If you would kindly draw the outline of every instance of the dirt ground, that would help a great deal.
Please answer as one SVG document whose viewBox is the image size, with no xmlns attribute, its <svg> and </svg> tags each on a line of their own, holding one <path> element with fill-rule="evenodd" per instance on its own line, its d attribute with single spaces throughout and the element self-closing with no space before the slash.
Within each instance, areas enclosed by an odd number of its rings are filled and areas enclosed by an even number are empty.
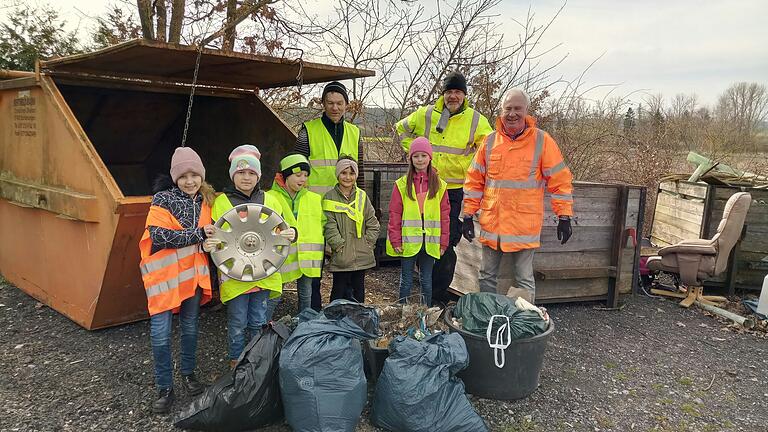
<svg viewBox="0 0 768 432">
<path fill-rule="evenodd" d="M 506 402 L 469 397 L 493 431 L 768 431 L 768 340 L 764 331 L 740 332 L 696 308 L 685 310 L 672 301 L 639 296 L 622 297 L 622 310 L 603 311 L 599 303 L 549 305 L 556 327 L 545 357 L 539 390 L 525 400 Z M 0 279 L 0 431 L 173 431 L 172 416 L 156 416 L 149 413 L 154 394 L 148 321 L 89 332 Z M 205 308 L 201 316 L 197 375 L 209 384 L 226 371 L 226 310 Z M 367 301 L 381 304 L 395 300 L 399 271 L 398 267 L 385 267 L 367 274 Z M 289 292 L 277 315 L 295 311 L 295 292 Z M 369 423 L 367 409 L 357 431 L 379 431 Z M 190 400 L 180 389 L 174 413 Z M 263 429 L 269 431 L 290 431 L 286 424 Z M 330 279 L 323 282 L 327 299 Z"/>
</svg>

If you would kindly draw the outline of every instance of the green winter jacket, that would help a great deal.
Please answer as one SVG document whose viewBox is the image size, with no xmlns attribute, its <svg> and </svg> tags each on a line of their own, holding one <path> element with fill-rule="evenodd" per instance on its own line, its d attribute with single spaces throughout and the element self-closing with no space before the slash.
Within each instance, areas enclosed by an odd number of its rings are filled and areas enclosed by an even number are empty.
<svg viewBox="0 0 768 432">
<path fill-rule="evenodd" d="M 357 238 L 357 231 L 355 222 L 345 213 L 332 212 L 325 210 L 325 214 L 327 219 L 324 228 L 326 243 L 331 250 L 331 256 L 327 269 L 332 272 L 355 271 L 375 267 L 374 247 L 379 235 L 380 225 L 370 200 L 365 196 L 363 214 L 364 220 L 361 238 Z M 343 196 L 337 184 L 333 189 L 325 194 L 324 199 L 349 204 L 355 201 L 357 193 L 366 194 L 360 188 L 348 199 Z"/>
</svg>

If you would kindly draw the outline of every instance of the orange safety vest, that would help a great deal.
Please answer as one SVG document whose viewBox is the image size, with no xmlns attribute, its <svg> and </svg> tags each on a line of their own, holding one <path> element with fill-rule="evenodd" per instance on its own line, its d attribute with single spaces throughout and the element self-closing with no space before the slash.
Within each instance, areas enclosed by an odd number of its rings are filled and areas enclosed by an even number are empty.
<svg viewBox="0 0 768 432">
<path fill-rule="evenodd" d="M 152 243 L 149 231 L 149 226 L 178 230 L 184 229 L 178 221 L 169 211 L 161 207 L 152 205 L 147 216 L 144 232 L 139 243 L 141 258 L 140 267 L 147 297 L 149 314 L 153 315 L 170 310 L 177 313 L 182 301 L 194 296 L 198 285 L 202 290 L 201 305 L 207 303 L 212 297 L 210 274 L 207 257 L 198 244 L 176 249 L 163 249 L 151 254 Z M 211 208 L 203 202 L 198 227 L 202 227 L 211 222 Z"/>
<path fill-rule="evenodd" d="M 479 236 L 480 242 L 496 250 L 511 252 L 539 247 L 544 214 L 544 187 L 551 195 L 551 205 L 554 213 L 560 216 L 573 216 L 572 176 L 555 141 L 545 132 L 535 127 L 535 119 L 526 116 L 526 129 L 522 135 L 513 140 L 501 132 L 503 127 L 499 118 L 496 123 L 496 131 L 490 134 L 480 146 L 468 171 L 464 187 L 464 213 L 473 214 L 480 210 L 479 221 L 481 229 Z"/>
</svg>

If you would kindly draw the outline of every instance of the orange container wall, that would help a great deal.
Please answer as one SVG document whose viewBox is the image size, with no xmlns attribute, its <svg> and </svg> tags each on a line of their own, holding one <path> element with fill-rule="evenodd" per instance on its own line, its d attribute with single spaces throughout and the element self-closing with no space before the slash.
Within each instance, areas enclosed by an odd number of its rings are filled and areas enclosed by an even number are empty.
<svg viewBox="0 0 768 432">
<path fill-rule="evenodd" d="M 147 318 L 146 300 L 139 270 L 138 241 L 142 233 L 151 197 L 151 183 L 158 174 L 168 173 L 171 152 L 181 141 L 187 96 L 154 90 L 150 92 L 67 85 L 58 87 L 49 77 L 43 76 L 39 88 L 0 90 L 0 124 L 14 126 L 14 102 L 24 90 L 35 100 L 35 136 L 20 136 L 17 129 L 3 127 L 0 137 L 0 234 L 12 247 L 0 248 L 0 272 L 13 284 L 89 330 Z M 199 152 L 206 166 L 208 179 L 218 191 L 229 184 L 227 155 L 235 146 L 245 143 L 257 145 L 262 152 L 263 188 L 270 185 L 280 158 L 294 147 L 295 136 L 259 97 L 250 94 L 233 97 L 195 97 L 187 144 Z M 28 202 L 35 193 L 44 197 L 43 202 Z"/>
<path fill-rule="evenodd" d="M 39 87 L 0 91 L 0 114 L 4 128 L 0 150 L 0 178 L 4 197 L 18 185 L 19 201 L 0 199 L 0 237 L 12 247 L 3 247 L 0 253 L 0 272 L 11 282 L 29 294 L 87 328 L 93 328 L 92 319 L 117 221 L 113 206 L 119 192 L 98 158 L 51 80 L 43 76 Z M 19 99 L 32 101 L 34 109 L 19 115 Z"/>
</svg>

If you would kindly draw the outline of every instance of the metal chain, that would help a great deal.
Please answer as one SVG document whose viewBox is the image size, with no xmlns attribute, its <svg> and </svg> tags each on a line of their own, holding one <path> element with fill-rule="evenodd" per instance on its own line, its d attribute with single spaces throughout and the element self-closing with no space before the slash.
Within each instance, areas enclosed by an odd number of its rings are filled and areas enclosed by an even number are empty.
<svg viewBox="0 0 768 432">
<path fill-rule="evenodd" d="M 287 50 L 294 50 L 299 51 L 299 55 L 296 59 L 291 61 L 293 63 L 298 65 L 298 72 L 296 78 L 296 83 L 298 95 L 299 99 L 301 96 L 301 90 L 303 83 L 303 72 L 304 62 L 303 58 L 304 50 L 300 48 L 292 47 L 284 47 L 281 56 L 282 58 L 287 60 L 285 54 Z"/>
<path fill-rule="evenodd" d="M 299 69 L 298 73 L 296 77 L 297 85 L 298 96 L 301 97 L 301 88 L 303 84 L 303 68 L 304 64 L 303 60 L 300 56 L 297 60 L 297 61 L 299 65 Z"/>
<path fill-rule="evenodd" d="M 194 71 L 190 94 L 183 132 L 181 147 L 185 147 L 186 140 L 188 131 L 192 108 L 199 68 L 201 59 L 202 49 L 202 42 L 198 47 L 196 62 Z"/>
</svg>

